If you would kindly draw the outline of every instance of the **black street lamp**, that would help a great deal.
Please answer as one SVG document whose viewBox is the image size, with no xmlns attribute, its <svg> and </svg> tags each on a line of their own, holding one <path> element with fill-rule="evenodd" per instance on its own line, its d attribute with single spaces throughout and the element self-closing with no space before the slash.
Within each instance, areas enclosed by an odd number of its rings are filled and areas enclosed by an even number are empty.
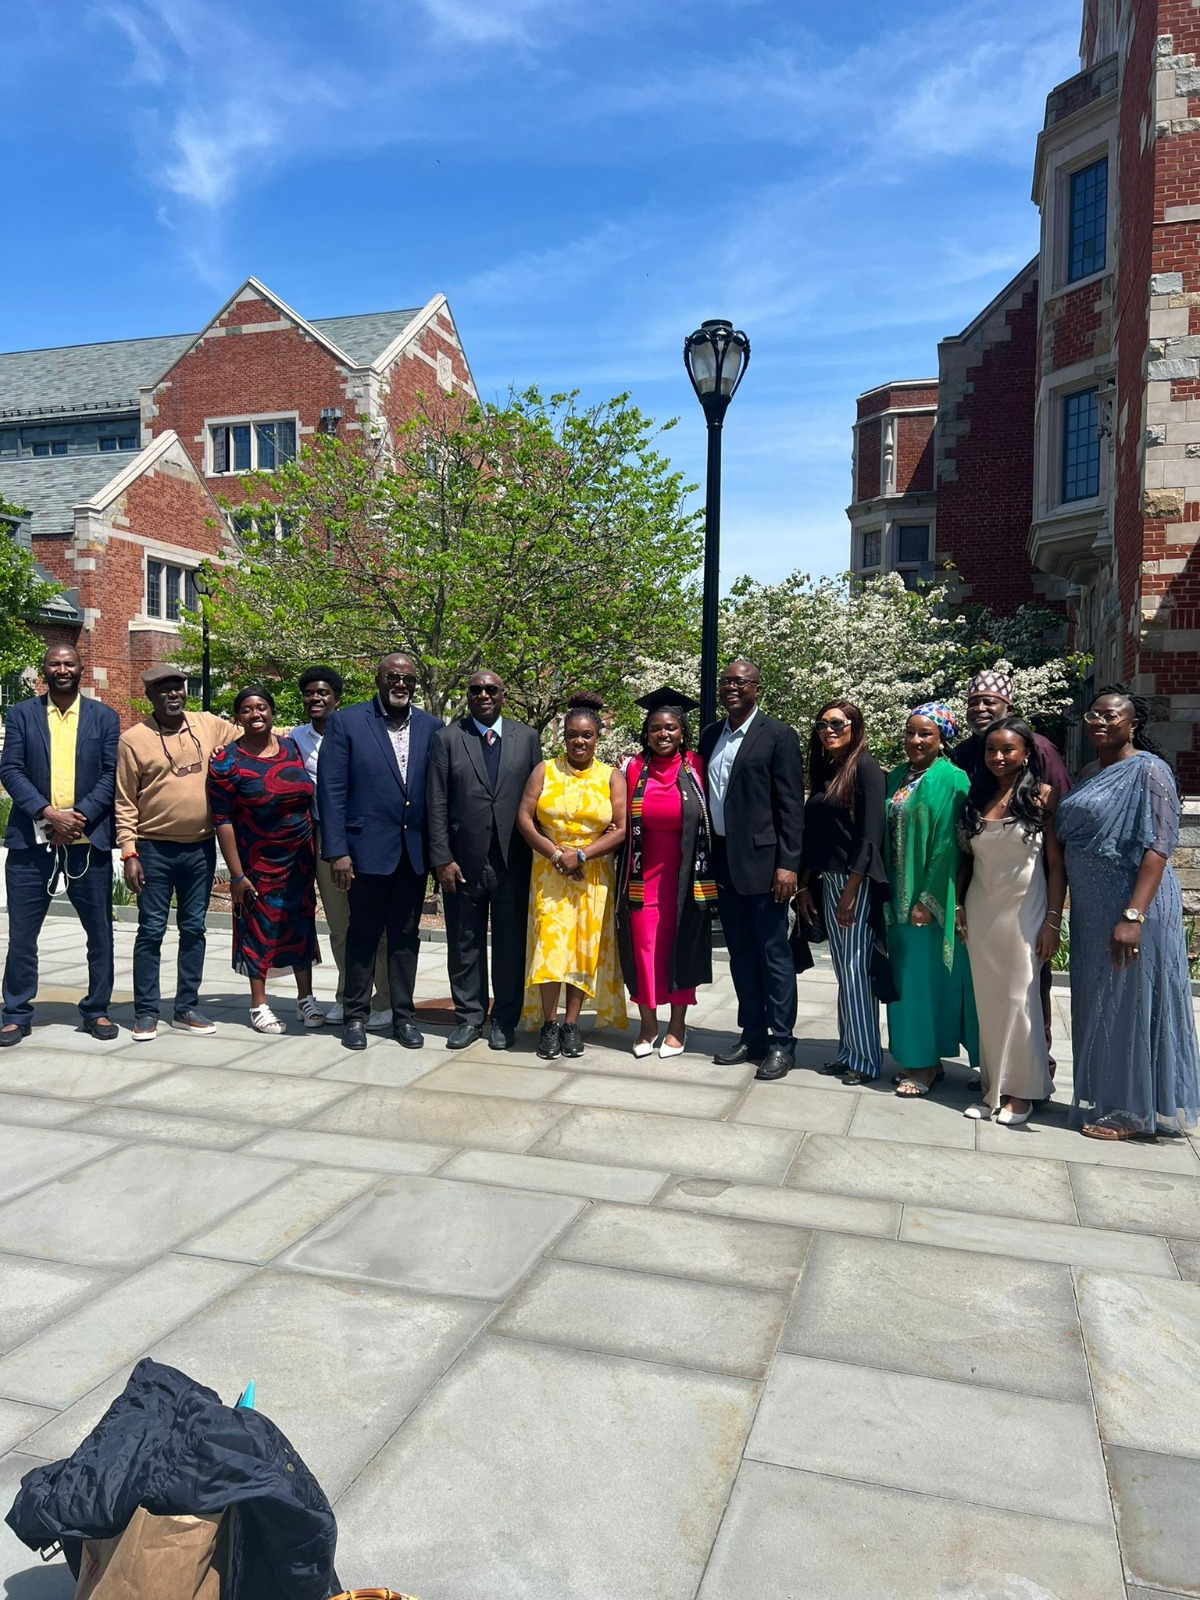
<svg viewBox="0 0 1200 1600">
<path fill-rule="evenodd" d="M 207 563 L 202 560 L 193 577 L 193 586 L 199 601 L 202 641 L 201 684 L 201 709 L 208 713 L 211 709 L 211 657 L 208 607 L 207 602 L 212 593 Z"/>
<path fill-rule="evenodd" d="M 718 319 L 706 321 L 684 340 L 684 363 L 705 415 L 708 433 L 700 685 L 701 727 L 715 721 L 720 569 L 721 436 L 725 412 L 744 375 L 750 356 L 750 343 L 744 332 L 736 331 L 729 321 Z"/>
</svg>

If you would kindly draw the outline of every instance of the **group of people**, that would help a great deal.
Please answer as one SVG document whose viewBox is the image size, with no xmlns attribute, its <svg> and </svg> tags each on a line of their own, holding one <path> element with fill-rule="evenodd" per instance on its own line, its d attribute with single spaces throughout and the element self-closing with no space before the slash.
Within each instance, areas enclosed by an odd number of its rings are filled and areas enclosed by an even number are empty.
<svg viewBox="0 0 1200 1600">
<path fill-rule="evenodd" d="M 1083 717 L 1096 757 L 1072 787 L 1056 749 L 1013 713 L 1012 679 L 986 671 L 968 685 L 966 738 L 945 703 L 916 706 L 904 725 L 905 760 L 886 774 L 869 753 L 861 710 L 840 698 L 818 711 L 804 758 L 796 731 L 759 708 L 760 672 L 749 660 L 728 663 L 716 686 L 725 717 L 692 736 L 693 700 L 667 687 L 644 698 L 640 751 L 618 768 L 597 756 L 605 715 L 598 695 L 574 694 L 562 723 L 562 753 L 545 761 L 537 732 L 504 714 L 505 684 L 486 669 L 469 678 L 466 714 L 447 725 L 414 705 L 417 669 L 402 653 L 381 660 L 372 699 L 343 708 L 341 676 L 330 666 L 309 667 L 298 684 L 310 721 L 278 731 L 271 689 L 252 684 L 235 698 L 232 721 L 189 709 L 183 672 L 163 663 L 143 674 L 152 713 L 121 735 L 115 712 L 79 694 L 80 657 L 66 645 L 45 653 L 46 692 L 9 710 L 0 777 L 13 802 L 6 842 L 10 931 L 0 1048 L 28 1035 L 37 985 L 37 939 L 52 893 L 67 892 L 87 932 L 89 987 L 80 1009 L 86 1031 L 114 1039 L 111 898 L 113 837 L 140 913 L 134 951 L 134 1040 L 154 1039 L 159 1024 L 161 947 L 173 898 L 180 940 L 172 1024 L 196 1034 L 216 1031 L 199 1006 L 207 911 L 220 847 L 233 898 L 233 967 L 249 982 L 253 1029 L 282 1033 L 265 988 L 272 969 L 293 970 L 303 1025 L 340 1024 L 346 1048 L 364 1049 L 369 1027 L 387 1027 L 404 1048 L 424 1045 L 414 1000 L 422 915 L 431 868 L 442 891 L 455 1024 L 446 1045 L 510 1048 L 520 1022 L 537 1029 L 541 1059 L 582 1055 L 581 1010 L 590 1002 L 600 1026 L 626 1027 L 628 992 L 640 1015 L 633 1055 L 681 1055 L 697 987 L 712 981 L 713 912 L 718 911 L 738 1004 L 739 1037 L 715 1062 L 755 1065 L 759 1080 L 779 1080 L 795 1066 L 796 981 L 814 939 L 827 938 L 838 983 L 838 1053 L 821 1070 L 859 1086 L 882 1074 L 881 1005 L 900 1097 L 925 1097 L 944 1076 L 943 1059 L 965 1048 L 981 1089 L 966 1115 L 1020 1125 L 1052 1092 L 1049 981 L 1069 886 L 1075 1122 L 1091 1138 L 1149 1138 L 1196 1122 L 1200 1077 L 1179 887 L 1169 863 L 1181 816 L 1174 776 L 1147 736 L 1147 706 L 1120 685 L 1100 692 Z M 312 994 L 318 890 L 339 975 L 336 1007 L 323 1011 Z"/>
</svg>

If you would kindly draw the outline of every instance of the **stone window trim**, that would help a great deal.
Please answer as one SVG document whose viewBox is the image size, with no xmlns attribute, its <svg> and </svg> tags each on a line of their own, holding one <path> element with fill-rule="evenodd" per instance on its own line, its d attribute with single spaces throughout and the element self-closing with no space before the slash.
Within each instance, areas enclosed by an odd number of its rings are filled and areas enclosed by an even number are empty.
<svg viewBox="0 0 1200 1600">
<path fill-rule="evenodd" d="M 1035 521 L 1052 516 L 1059 512 L 1071 513 L 1107 503 L 1112 481 L 1112 436 L 1104 433 L 1113 369 L 1111 355 L 1100 360 L 1085 361 L 1054 373 L 1040 386 L 1035 421 Z M 1063 497 L 1064 431 L 1067 396 L 1090 389 L 1098 391 L 1100 435 L 1098 487 L 1095 495 L 1067 501 Z"/>
<path fill-rule="evenodd" d="M 859 546 L 859 560 L 856 566 L 856 570 L 863 573 L 877 573 L 882 570 L 884 540 L 882 526 L 863 530 L 858 534 Z"/>
<path fill-rule="evenodd" d="M 299 414 L 293 410 L 223 417 L 206 418 L 204 424 L 204 476 L 209 477 L 229 477 L 246 475 L 258 471 L 276 470 L 281 461 L 294 459 L 298 451 L 301 429 Z M 266 432 L 274 429 L 275 443 L 270 458 L 266 446 Z M 290 443 L 280 438 L 279 427 L 290 430 Z"/>
<path fill-rule="evenodd" d="M 1115 186 L 1117 121 L 1116 92 L 1093 102 L 1040 135 L 1033 195 L 1042 212 L 1039 296 L 1041 306 L 1064 293 L 1097 282 L 1116 270 Z M 1104 265 L 1089 274 L 1070 279 L 1071 211 L 1072 178 L 1101 160 L 1109 162 L 1105 230 Z"/>
<path fill-rule="evenodd" d="M 181 609 L 196 610 L 195 576 L 199 566 L 199 559 L 194 564 L 166 558 L 152 549 L 147 549 L 143 559 L 143 602 L 140 612 L 130 623 L 130 628 L 168 627 L 173 630 L 178 627 Z"/>
</svg>

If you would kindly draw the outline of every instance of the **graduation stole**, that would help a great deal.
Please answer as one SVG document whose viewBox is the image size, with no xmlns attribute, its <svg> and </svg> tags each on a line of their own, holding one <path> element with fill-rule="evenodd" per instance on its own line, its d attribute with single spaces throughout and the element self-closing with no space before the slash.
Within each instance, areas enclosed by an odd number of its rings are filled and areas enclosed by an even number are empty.
<svg viewBox="0 0 1200 1600">
<path fill-rule="evenodd" d="M 685 757 L 681 762 L 677 782 L 683 808 L 693 800 L 700 810 L 696 839 L 692 893 L 695 902 L 715 905 L 717 896 L 716 884 L 711 871 L 711 847 L 707 810 L 700 781 Z M 641 770 L 628 802 L 628 820 L 630 844 L 630 867 L 627 888 L 627 900 L 632 908 L 642 907 L 645 901 L 642 819 L 644 793 L 650 771 L 650 758 L 644 758 Z"/>
</svg>

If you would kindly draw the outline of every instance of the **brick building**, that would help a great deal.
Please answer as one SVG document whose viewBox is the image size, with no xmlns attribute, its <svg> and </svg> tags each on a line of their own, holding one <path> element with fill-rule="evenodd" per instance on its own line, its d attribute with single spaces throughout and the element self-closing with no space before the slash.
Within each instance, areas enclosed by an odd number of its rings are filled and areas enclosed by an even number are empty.
<svg viewBox="0 0 1200 1600">
<path fill-rule="evenodd" d="M 1076 647 L 1094 655 L 1093 683 L 1120 676 L 1153 700 L 1156 735 L 1168 750 L 1189 793 L 1200 792 L 1200 140 L 1200 9 L 1189 0 L 1084 0 L 1080 73 L 1051 90 L 1034 161 L 1033 198 L 1041 214 L 1040 254 L 962 334 L 939 345 L 933 492 L 920 503 L 933 531 L 932 566 L 953 565 L 963 598 L 1009 610 L 1032 597 L 1066 604 Z M 903 497 L 899 480 L 881 509 L 865 493 L 863 427 L 877 396 L 928 385 L 893 385 L 860 398 L 856 428 L 851 566 L 862 573 L 896 566 L 885 541 L 877 561 L 872 526 Z"/>
<path fill-rule="evenodd" d="M 38 625 L 50 641 L 76 643 L 84 660 L 84 690 L 128 715 L 130 699 L 140 694 L 140 672 L 154 660 L 169 658 L 177 641 L 180 607 L 195 602 L 195 575 L 203 559 L 227 559 L 234 551 L 233 535 L 217 499 L 237 503 L 247 473 L 271 470 L 294 456 L 306 437 L 320 431 L 351 435 L 368 427 L 394 425 L 413 413 L 419 394 L 476 392 L 445 296 L 437 295 L 422 308 L 308 321 L 251 277 L 199 333 L 0 355 L 0 496 L 23 511 L 12 530 L 42 568 L 64 585 L 64 593 Z"/>
</svg>

